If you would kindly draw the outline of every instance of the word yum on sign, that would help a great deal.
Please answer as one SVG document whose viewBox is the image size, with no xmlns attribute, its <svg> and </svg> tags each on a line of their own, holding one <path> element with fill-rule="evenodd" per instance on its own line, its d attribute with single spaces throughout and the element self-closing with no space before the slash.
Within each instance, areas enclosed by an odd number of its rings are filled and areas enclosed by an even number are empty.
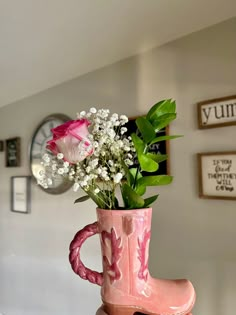
<svg viewBox="0 0 236 315">
<path fill-rule="evenodd" d="M 220 127 L 230 125 L 235 125 L 236 123 L 236 95 L 235 95 L 233 96 L 232 96 L 210 100 L 198 103 L 198 116 L 199 128 L 202 129 L 207 128 Z"/>
</svg>

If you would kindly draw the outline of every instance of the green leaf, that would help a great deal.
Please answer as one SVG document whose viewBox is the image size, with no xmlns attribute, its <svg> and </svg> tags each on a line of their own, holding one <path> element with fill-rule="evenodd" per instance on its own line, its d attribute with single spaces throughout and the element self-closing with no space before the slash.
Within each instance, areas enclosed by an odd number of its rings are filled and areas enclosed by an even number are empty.
<svg viewBox="0 0 236 315">
<path fill-rule="evenodd" d="M 151 145 L 158 142 L 169 140 L 181 137 L 184 137 L 181 135 L 176 135 L 174 136 L 161 136 L 156 138 L 151 141 L 150 145 Z"/>
<path fill-rule="evenodd" d="M 174 113 L 170 114 L 165 114 L 152 121 L 152 124 L 155 130 L 155 132 L 157 132 L 165 127 L 172 121 L 176 118 L 176 114 Z"/>
<path fill-rule="evenodd" d="M 125 206 L 129 209 L 142 208 L 144 205 L 144 199 L 139 196 L 130 186 L 125 183 L 121 186 L 121 190 L 124 203 Z"/>
<path fill-rule="evenodd" d="M 135 122 L 145 142 L 148 143 L 153 140 L 156 136 L 156 133 L 152 125 L 147 119 L 143 117 L 138 117 Z"/>
<path fill-rule="evenodd" d="M 89 197 L 91 196 L 86 195 L 84 196 L 83 196 L 75 200 L 74 203 L 84 202 L 85 201 L 91 198 Z"/>
<path fill-rule="evenodd" d="M 164 175 L 159 175 L 155 176 L 147 176 L 143 177 L 138 180 L 138 185 L 153 186 L 166 185 L 171 183 L 173 179 L 173 177 L 172 176 Z"/>
<path fill-rule="evenodd" d="M 152 159 L 151 158 L 144 154 L 138 154 L 138 158 L 142 171 L 150 172 L 154 172 L 158 170 L 159 166 L 158 163 L 157 163 Z"/>
<path fill-rule="evenodd" d="M 167 100 L 163 100 L 152 106 L 147 115 L 146 118 L 151 122 L 155 120 L 159 117 L 165 114 L 170 113 L 175 113 L 176 109 L 176 104 L 174 100 L 168 99 Z"/>
<path fill-rule="evenodd" d="M 146 155 L 153 160 L 158 163 L 159 163 L 168 159 L 168 155 L 162 154 L 147 153 Z"/>
<path fill-rule="evenodd" d="M 159 195 L 154 195 L 154 196 L 144 199 L 145 202 L 144 205 L 145 208 L 152 204 L 152 203 L 156 201 Z"/>
<path fill-rule="evenodd" d="M 134 179 L 136 176 L 136 172 L 137 174 L 137 180 L 142 177 L 142 175 L 138 170 L 138 174 L 137 172 L 137 168 L 132 168 L 129 170 L 131 174 L 133 177 Z"/>
<path fill-rule="evenodd" d="M 137 153 L 138 154 L 143 153 L 145 148 L 145 145 L 141 138 L 139 137 L 134 133 L 132 133 L 131 136 L 132 140 L 134 144 L 135 149 Z"/>
<path fill-rule="evenodd" d="M 135 187 L 135 190 L 138 195 L 143 196 L 145 194 L 146 190 L 146 186 L 144 185 L 137 185 L 139 186 Z"/>
</svg>

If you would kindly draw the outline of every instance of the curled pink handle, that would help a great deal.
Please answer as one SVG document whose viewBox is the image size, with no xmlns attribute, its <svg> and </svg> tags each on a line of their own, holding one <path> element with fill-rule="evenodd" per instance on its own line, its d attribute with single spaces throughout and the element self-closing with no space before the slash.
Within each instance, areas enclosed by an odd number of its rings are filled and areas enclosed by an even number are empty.
<svg viewBox="0 0 236 315">
<path fill-rule="evenodd" d="M 85 267 L 80 258 L 80 250 L 82 245 L 86 240 L 87 238 L 99 233 L 98 228 L 98 222 L 94 222 L 93 224 L 90 224 L 86 226 L 81 230 L 77 232 L 75 236 L 70 245 L 70 249 L 69 260 L 71 264 L 73 271 L 83 279 L 90 281 L 90 282 L 101 286 L 103 283 L 103 273 L 101 273 L 97 272 Z"/>
</svg>

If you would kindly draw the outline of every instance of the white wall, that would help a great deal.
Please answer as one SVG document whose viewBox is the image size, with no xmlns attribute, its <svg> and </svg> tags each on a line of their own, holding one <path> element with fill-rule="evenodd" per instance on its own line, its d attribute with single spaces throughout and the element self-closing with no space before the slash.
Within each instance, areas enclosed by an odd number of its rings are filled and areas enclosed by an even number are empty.
<svg viewBox="0 0 236 315">
<path fill-rule="evenodd" d="M 5 168 L 4 154 L 0 152 L 0 311 L 7 315 L 58 315 L 79 314 L 92 315 L 100 304 L 99 288 L 79 278 L 71 271 L 68 261 L 68 246 L 75 232 L 87 224 L 96 220 L 95 207 L 90 201 L 81 205 L 74 205 L 73 200 L 79 196 L 70 191 L 59 196 L 47 195 L 32 183 L 32 212 L 26 215 L 10 212 L 10 177 L 18 175 L 30 175 L 27 151 L 33 131 L 39 122 L 46 116 L 52 113 L 59 112 L 75 117 L 75 113 L 90 106 L 107 107 L 114 111 L 132 116 L 146 112 L 150 106 L 160 99 L 172 97 L 176 99 L 178 108 L 178 118 L 171 126 L 171 134 L 184 134 L 184 138 L 171 142 L 171 172 L 175 178 L 172 184 L 159 190 L 161 194 L 159 201 L 154 206 L 152 240 L 150 251 L 150 270 L 155 277 L 177 278 L 186 277 L 192 280 L 196 288 L 198 297 L 194 315 L 231 315 L 236 305 L 236 250 L 235 246 L 236 232 L 236 210 L 235 201 L 206 200 L 198 199 L 196 153 L 206 151 L 235 150 L 236 126 L 200 131 L 197 127 L 196 103 L 202 100 L 235 94 L 236 82 L 236 18 L 228 21 L 135 57 L 120 62 L 89 74 L 0 109 L 0 131 L 1 139 L 19 136 L 22 141 L 22 166 L 18 168 Z M 101 270 L 98 237 L 90 240 L 84 249 L 84 260 L 92 268 Z"/>
</svg>

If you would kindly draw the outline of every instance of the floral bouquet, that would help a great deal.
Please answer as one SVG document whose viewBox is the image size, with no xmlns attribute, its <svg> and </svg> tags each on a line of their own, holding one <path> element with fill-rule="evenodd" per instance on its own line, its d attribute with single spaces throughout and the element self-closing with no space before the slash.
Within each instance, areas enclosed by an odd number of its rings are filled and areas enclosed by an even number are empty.
<svg viewBox="0 0 236 315">
<path fill-rule="evenodd" d="M 147 208 L 157 199 L 158 195 L 144 198 L 146 191 L 146 187 L 151 186 L 165 185 L 171 183 L 173 177 L 166 175 L 154 175 L 158 169 L 161 162 L 167 159 L 167 155 L 157 154 L 150 152 L 150 146 L 161 141 L 169 140 L 180 136 L 157 136 L 158 132 L 165 127 L 176 118 L 176 106 L 175 101 L 169 99 L 161 101 L 154 105 L 149 111 L 146 116 L 137 118 L 135 122 L 137 127 L 137 132 L 133 133 L 129 136 L 126 135 L 128 118 L 124 115 L 119 115 L 115 113 L 111 114 L 108 109 L 100 109 L 92 108 L 87 112 L 83 111 L 77 114 L 77 120 L 69 121 L 51 130 L 53 135 L 52 140 L 48 141 L 47 146 L 48 153 L 44 154 L 42 163 L 46 171 L 41 172 L 37 182 L 45 188 L 48 188 L 52 183 L 54 178 L 60 176 L 66 177 L 74 183 L 73 188 L 75 192 L 80 188 L 87 194 L 74 202 L 81 202 L 91 198 L 97 205 L 100 209 L 132 209 Z M 116 193 L 118 188 L 120 188 L 122 199 L 120 204 Z M 134 159 L 138 159 L 138 164 L 132 167 Z M 144 172 L 148 172 L 149 176 L 144 176 Z"/>
</svg>

